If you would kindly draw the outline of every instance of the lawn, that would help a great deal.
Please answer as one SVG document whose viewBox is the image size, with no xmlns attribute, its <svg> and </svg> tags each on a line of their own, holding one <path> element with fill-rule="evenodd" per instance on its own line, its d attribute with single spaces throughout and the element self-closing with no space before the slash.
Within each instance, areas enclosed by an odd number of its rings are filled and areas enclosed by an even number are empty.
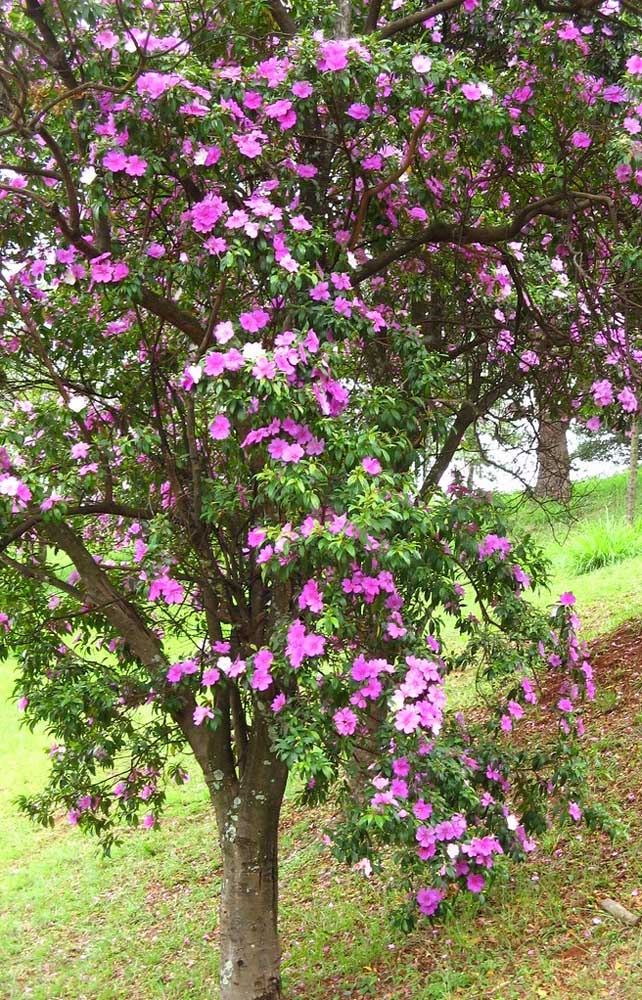
<svg viewBox="0 0 642 1000">
<path fill-rule="evenodd" d="M 586 733 L 595 789 L 620 812 L 630 834 L 615 844 L 575 827 L 546 837 L 533 861 L 511 872 L 490 892 L 486 907 L 468 899 L 451 918 L 404 938 L 390 930 L 383 886 L 339 867 L 323 848 L 321 837 L 328 815 L 299 811 L 291 799 L 285 808 L 281 857 L 285 996 L 318 1000 L 370 997 L 404 1000 L 570 998 L 608 997 L 631 1000 L 642 997 L 642 930 L 623 927 L 599 909 L 599 899 L 608 894 L 633 909 L 642 907 L 640 747 L 642 742 L 642 639 L 634 627 L 606 641 L 596 657 L 599 693 Z M 0 668 L 0 965 L 3 971 L 0 997 L 83 1000 L 216 997 L 216 912 L 220 873 L 215 832 L 203 786 L 195 774 L 186 787 L 173 789 L 161 830 L 128 832 L 109 860 L 61 818 L 53 830 L 35 829 L 14 810 L 14 796 L 38 788 L 46 772 L 47 735 L 20 730 L 15 706 L 9 699 L 12 681 L 9 664 Z M 536 530 L 554 563 L 553 595 L 572 588 L 589 637 L 604 636 L 629 619 L 642 618 L 642 555 L 582 576 L 568 574 L 568 542 L 610 508 L 613 518 L 621 518 L 623 502 L 622 476 L 580 492 L 584 502 L 567 538 L 555 538 L 539 512 L 522 508 L 517 516 Z"/>
</svg>

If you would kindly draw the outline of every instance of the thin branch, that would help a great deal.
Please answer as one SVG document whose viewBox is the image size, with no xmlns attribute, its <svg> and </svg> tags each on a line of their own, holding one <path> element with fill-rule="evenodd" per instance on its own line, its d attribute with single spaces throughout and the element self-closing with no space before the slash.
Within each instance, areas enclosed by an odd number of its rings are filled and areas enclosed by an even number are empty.
<svg viewBox="0 0 642 1000">
<path fill-rule="evenodd" d="M 360 203 L 353 231 L 349 245 L 349 249 L 354 249 L 358 241 L 365 223 L 369 202 L 371 198 L 381 193 L 394 182 L 403 176 L 413 162 L 420 136 L 429 116 L 429 111 L 425 110 L 412 134 L 407 151 L 397 169 L 373 187 L 364 190 Z"/>
</svg>

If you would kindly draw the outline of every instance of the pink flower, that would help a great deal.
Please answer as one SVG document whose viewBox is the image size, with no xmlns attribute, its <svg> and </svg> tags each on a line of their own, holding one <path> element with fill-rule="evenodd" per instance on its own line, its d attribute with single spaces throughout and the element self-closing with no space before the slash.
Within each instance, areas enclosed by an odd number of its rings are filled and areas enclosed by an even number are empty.
<svg viewBox="0 0 642 1000">
<path fill-rule="evenodd" d="M 563 712 L 568 713 L 573 711 L 573 705 L 570 699 L 566 698 L 561 698 L 558 702 L 557 706 L 559 710 Z"/>
<path fill-rule="evenodd" d="M 400 709 L 396 714 L 395 721 L 395 728 L 399 731 L 408 734 L 415 732 L 420 725 L 421 719 L 419 711 L 413 706 Z"/>
<path fill-rule="evenodd" d="M 417 54 L 413 58 L 411 63 L 413 68 L 417 73 L 424 74 L 429 73 L 432 66 L 432 62 L 430 58 L 421 54 Z"/>
<path fill-rule="evenodd" d="M 292 228 L 296 231 L 311 231 L 313 227 L 303 215 L 299 214 L 292 217 L 290 221 Z"/>
<path fill-rule="evenodd" d="M 638 402 L 636 396 L 629 387 L 626 387 L 618 394 L 617 398 L 625 412 L 635 412 L 638 408 Z"/>
<path fill-rule="evenodd" d="M 576 603 L 576 599 L 575 595 L 571 592 L 565 592 L 560 595 L 559 601 L 560 605 L 568 607 L 572 606 Z"/>
<path fill-rule="evenodd" d="M 642 58 L 639 54 L 634 54 L 626 61 L 626 70 L 632 75 L 642 75 Z"/>
<path fill-rule="evenodd" d="M 467 83 L 462 85 L 461 90 L 466 99 L 474 102 L 479 100 L 482 96 L 482 91 L 478 84 L 474 83 Z"/>
<path fill-rule="evenodd" d="M 265 379 L 270 381 L 274 379 L 276 375 L 276 363 L 266 357 L 260 357 L 256 362 L 252 369 L 252 373 L 253 377 L 259 380 Z"/>
<path fill-rule="evenodd" d="M 230 436 L 231 425 L 229 419 L 224 415 L 217 415 L 209 426 L 209 432 L 211 437 L 216 440 L 224 440 Z"/>
<path fill-rule="evenodd" d="M 202 233 L 209 233 L 224 213 L 228 212 L 228 206 L 226 202 L 217 195 L 213 193 L 192 207 L 191 211 L 192 225 L 195 231 Z"/>
<path fill-rule="evenodd" d="M 112 149 L 103 158 L 102 164 L 105 168 L 113 173 L 123 171 L 127 164 L 128 157 L 119 149 Z"/>
<path fill-rule="evenodd" d="M 329 71 L 336 72 L 344 70 L 348 64 L 348 46 L 346 42 L 342 41 L 329 41 L 324 43 L 320 47 L 321 56 L 318 62 L 318 66 L 321 71 Z"/>
<path fill-rule="evenodd" d="M 257 527 L 250 530 L 247 539 L 247 543 L 250 548 L 257 548 L 262 544 L 266 537 L 266 530 Z"/>
<path fill-rule="evenodd" d="M 361 464 L 366 472 L 372 475 L 378 475 L 382 471 L 382 467 L 379 461 L 375 458 L 370 456 L 365 456 L 362 461 Z"/>
<path fill-rule="evenodd" d="M 571 138 L 571 142 L 574 147 L 580 149 L 588 149 L 592 143 L 592 140 L 588 133 L 581 131 L 575 131 Z"/>
<path fill-rule="evenodd" d="M 17 707 L 19 712 L 24 712 L 29 704 L 29 699 L 25 696 L 21 696 L 17 703 Z"/>
<path fill-rule="evenodd" d="M 218 323 L 213 332 L 217 342 L 223 345 L 235 336 L 233 325 L 229 320 L 224 322 Z"/>
<path fill-rule="evenodd" d="M 261 308 L 256 309 L 241 314 L 239 318 L 239 322 L 242 328 L 248 332 L 256 332 L 264 328 L 270 322 L 270 314 Z"/>
<path fill-rule="evenodd" d="M 179 604 L 183 601 L 184 593 L 183 588 L 180 583 L 172 579 L 166 574 L 165 574 L 151 581 L 148 594 L 148 600 L 153 601 L 162 596 L 167 604 Z"/>
<path fill-rule="evenodd" d="M 127 156 L 126 163 L 124 169 L 126 174 L 130 176 L 142 176 L 145 174 L 147 167 L 147 161 L 143 158 L 137 155 Z"/>
<path fill-rule="evenodd" d="M 284 693 L 279 693 L 273 700 L 271 703 L 271 709 L 273 713 L 278 714 L 282 710 L 286 703 L 286 697 Z"/>
<path fill-rule="evenodd" d="M 530 586 L 531 580 L 529 575 L 517 564 L 513 565 L 513 574 L 516 580 L 521 587 L 527 588 Z"/>
<path fill-rule="evenodd" d="M 605 379 L 596 381 L 592 384 L 591 389 L 595 403 L 601 406 L 606 406 L 611 404 L 613 400 L 613 392 L 611 382 Z"/>
<path fill-rule="evenodd" d="M 298 599 L 299 609 L 309 608 L 313 613 L 320 613 L 323 609 L 323 600 L 318 588 L 316 581 L 310 578 L 304 586 Z"/>
<path fill-rule="evenodd" d="M 204 358 L 204 371 L 206 375 L 216 377 L 220 376 L 226 369 L 225 355 L 219 352 L 212 352 Z"/>
<path fill-rule="evenodd" d="M 100 32 L 95 35 L 95 43 L 100 48 L 107 51 L 112 50 L 117 44 L 119 40 L 118 36 L 108 29 L 107 29 Z"/>
<path fill-rule="evenodd" d="M 333 716 L 333 720 L 337 731 L 340 735 L 350 736 L 355 732 L 358 720 L 356 715 L 350 708 L 345 708 L 336 711 Z"/>
<path fill-rule="evenodd" d="M 255 664 L 255 668 L 250 683 L 251 688 L 255 690 L 263 691 L 270 687 L 273 682 L 273 680 L 267 668 L 261 669 L 257 668 Z"/>
<path fill-rule="evenodd" d="M 292 86 L 292 92 L 297 98 L 304 99 L 310 96 L 313 92 L 313 86 L 307 81 L 296 81 Z"/>
<path fill-rule="evenodd" d="M 151 243 L 147 249 L 146 254 L 150 257 L 154 259 L 160 259 L 165 255 L 166 251 L 165 247 L 160 244 L 156 243 Z"/>
<path fill-rule="evenodd" d="M 210 668 L 204 672 L 201 681 L 202 686 L 213 686 L 219 681 L 220 677 L 220 672 L 215 668 Z"/>
<path fill-rule="evenodd" d="M 233 135 L 233 139 L 238 147 L 240 153 L 245 157 L 253 159 L 257 157 L 261 154 L 263 146 L 259 140 L 259 136 L 264 137 L 262 133 L 255 132 L 248 135 Z"/>
<path fill-rule="evenodd" d="M 413 812 L 416 818 L 421 821 L 428 819 L 432 815 L 433 809 L 433 805 L 420 798 L 414 805 Z"/>
<path fill-rule="evenodd" d="M 512 547 L 510 542 L 506 537 L 493 534 L 488 534 L 478 548 L 479 552 L 479 559 L 482 560 L 495 553 L 498 553 L 500 559 L 505 559 Z"/>
<path fill-rule="evenodd" d="M 371 113 L 369 106 L 365 104 L 356 102 L 350 105 L 346 112 L 347 115 L 357 121 L 364 121 L 368 119 Z"/>
<path fill-rule="evenodd" d="M 180 77 L 176 74 L 167 74 L 156 72 L 148 72 L 140 75 L 137 80 L 137 90 L 139 95 L 144 96 L 150 96 L 153 100 L 157 98 L 180 82 Z"/>
<path fill-rule="evenodd" d="M 485 877 L 479 874 L 472 874 L 468 875 L 466 884 L 469 891 L 476 894 L 481 892 L 485 886 Z"/>
<path fill-rule="evenodd" d="M 429 888 L 419 890 L 416 895 L 417 904 L 422 914 L 428 916 L 432 916 L 436 911 L 445 894 L 442 890 Z"/>
<path fill-rule="evenodd" d="M 309 290 L 309 297 L 315 301 L 327 301 L 330 299 L 329 286 L 328 282 L 320 281 Z"/>
<path fill-rule="evenodd" d="M 98 259 L 91 262 L 91 272 L 92 280 L 98 283 L 107 283 L 113 281 L 114 271 L 113 266 L 109 260 L 100 260 Z"/>
<path fill-rule="evenodd" d="M 194 724 L 198 726 L 202 724 L 207 719 L 214 719 L 214 714 L 212 710 L 209 706 L 197 706 L 194 711 L 193 718 Z"/>
<path fill-rule="evenodd" d="M 155 818 L 153 814 L 150 813 L 145 815 L 142 821 L 142 826 L 146 829 L 150 829 L 154 827 L 155 823 Z"/>
<path fill-rule="evenodd" d="M 581 809 L 577 803 L 573 801 L 570 801 L 568 807 L 568 812 L 571 817 L 575 822 L 579 822 L 581 819 L 583 814 Z"/>
</svg>

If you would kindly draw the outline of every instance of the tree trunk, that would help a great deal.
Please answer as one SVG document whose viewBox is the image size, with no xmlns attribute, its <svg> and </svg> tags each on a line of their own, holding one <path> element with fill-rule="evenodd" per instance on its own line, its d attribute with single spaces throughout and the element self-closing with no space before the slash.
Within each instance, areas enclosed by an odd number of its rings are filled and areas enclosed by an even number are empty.
<svg viewBox="0 0 642 1000">
<path fill-rule="evenodd" d="M 561 502 L 568 502 L 571 496 L 570 463 L 566 434 L 566 425 L 560 421 L 552 419 L 543 411 L 539 422 L 538 445 L 538 475 L 534 495 L 544 498 L 557 500 Z"/>
<path fill-rule="evenodd" d="M 273 837 L 262 837 L 262 842 L 237 836 L 234 842 L 224 845 L 223 860 L 224 871 L 220 905 L 220 1000 L 278 1000 L 282 997 L 280 973 L 280 950 L 277 927 L 278 911 L 278 864 L 276 831 Z"/>
<path fill-rule="evenodd" d="M 223 878 L 221 892 L 219 929 L 220 951 L 220 1000 L 281 1000 L 280 949 L 277 924 L 278 918 L 278 832 L 280 809 L 287 779 L 287 770 L 272 751 L 267 733 L 259 720 L 255 720 L 253 737 L 238 797 L 233 800 L 224 817 L 219 815 L 219 835 L 223 859 Z"/>
<path fill-rule="evenodd" d="M 632 419 L 630 442 L 630 456 L 629 473 L 627 487 L 627 498 L 626 515 L 628 523 L 633 524 L 635 521 L 638 475 L 639 446 L 640 426 L 639 418 L 636 414 Z"/>
</svg>

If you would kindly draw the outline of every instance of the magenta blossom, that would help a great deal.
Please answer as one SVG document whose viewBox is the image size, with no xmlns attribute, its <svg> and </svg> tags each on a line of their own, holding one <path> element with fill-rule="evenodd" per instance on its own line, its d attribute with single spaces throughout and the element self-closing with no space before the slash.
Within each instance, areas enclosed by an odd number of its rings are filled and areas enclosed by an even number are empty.
<svg viewBox="0 0 642 1000">
<path fill-rule="evenodd" d="M 378 475 L 382 471 L 382 467 L 379 461 L 375 457 L 367 456 L 363 458 L 361 464 L 365 471 L 372 475 Z"/>
</svg>

